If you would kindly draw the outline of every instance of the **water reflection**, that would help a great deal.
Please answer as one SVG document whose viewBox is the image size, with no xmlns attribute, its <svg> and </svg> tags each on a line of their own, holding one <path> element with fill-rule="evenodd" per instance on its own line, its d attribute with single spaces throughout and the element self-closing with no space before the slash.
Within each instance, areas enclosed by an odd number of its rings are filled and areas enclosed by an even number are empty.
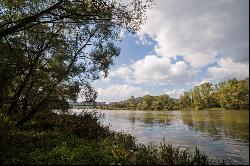
<svg viewBox="0 0 250 166">
<path fill-rule="evenodd" d="M 247 111 L 202 111 L 204 112 L 198 111 L 186 111 L 188 112 L 181 111 L 181 118 L 184 124 L 188 125 L 191 130 L 196 130 L 201 132 L 205 132 L 207 133 L 216 140 L 226 136 L 227 137 L 231 137 L 235 139 L 241 139 L 241 140 L 249 142 L 249 112 Z"/>
<path fill-rule="evenodd" d="M 171 125 L 172 120 L 173 122 L 174 116 L 171 114 L 163 114 L 165 115 L 156 114 L 152 112 L 139 112 L 131 111 L 129 114 L 128 118 L 131 123 L 140 122 L 151 125 L 156 124 L 163 124 L 169 126 L 167 125 Z"/>
<path fill-rule="evenodd" d="M 190 111 L 168 112 L 141 112 L 129 111 L 128 118 L 129 122 L 134 123 L 139 122 L 144 123 L 150 125 L 148 126 L 155 125 L 168 126 L 172 124 L 176 121 L 181 120 L 184 124 L 188 126 L 189 130 L 203 132 L 207 133 L 216 140 L 220 139 L 223 137 L 230 137 L 235 139 L 239 139 L 244 141 L 249 142 L 249 112 L 247 111 Z"/>
<path fill-rule="evenodd" d="M 133 110 L 129 115 L 128 118 L 130 122 L 134 124 L 136 120 L 136 114 Z"/>
<path fill-rule="evenodd" d="M 167 143 L 183 147 L 190 147 L 198 146 L 198 148 L 210 156 L 215 158 L 219 157 L 220 158 L 226 157 L 232 160 L 234 164 L 249 164 L 249 111 L 172 111 L 168 112 L 142 111 L 105 111 L 103 110 L 99 112 L 106 114 L 103 123 L 107 125 L 111 123 L 111 129 L 118 131 L 124 131 L 135 136 L 139 142 L 146 143 L 148 142 L 159 143 L 164 137 Z"/>
</svg>

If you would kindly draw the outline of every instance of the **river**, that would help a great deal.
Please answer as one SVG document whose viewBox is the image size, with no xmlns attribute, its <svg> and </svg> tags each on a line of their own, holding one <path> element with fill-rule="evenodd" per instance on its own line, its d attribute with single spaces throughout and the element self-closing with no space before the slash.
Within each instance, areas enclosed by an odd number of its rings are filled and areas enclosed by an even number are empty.
<svg viewBox="0 0 250 166">
<path fill-rule="evenodd" d="M 128 133 L 136 137 L 136 141 L 140 143 L 147 143 L 152 142 L 158 146 L 164 137 L 166 144 L 171 144 L 185 148 L 188 147 L 195 148 L 196 146 L 205 154 L 214 159 L 219 159 L 226 158 L 230 160 L 232 164 L 249 164 L 249 111 L 181 111 L 123 111 L 97 110 L 101 113 L 105 115 L 101 122 L 105 125 L 109 125 L 112 130 Z"/>
</svg>

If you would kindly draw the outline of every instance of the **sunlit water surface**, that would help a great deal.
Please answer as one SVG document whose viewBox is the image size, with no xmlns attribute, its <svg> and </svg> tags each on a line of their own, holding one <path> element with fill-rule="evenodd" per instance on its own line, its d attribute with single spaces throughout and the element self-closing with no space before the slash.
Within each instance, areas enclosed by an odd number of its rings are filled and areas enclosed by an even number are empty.
<svg viewBox="0 0 250 166">
<path fill-rule="evenodd" d="M 185 148 L 186 147 L 190 147 L 195 148 L 195 145 L 205 154 L 214 159 L 228 158 L 234 164 L 249 164 L 249 111 L 172 111 L 121 111 L 99 110 L 97 111 L 105 115 L 101 122 L 105 125 L 109 125 L 112 130 L 128 133 L 136 137 L 137 142 L 144 143 L 152 142 L 158 146 L 164 137 L 166 143 Z"/>
</svg>

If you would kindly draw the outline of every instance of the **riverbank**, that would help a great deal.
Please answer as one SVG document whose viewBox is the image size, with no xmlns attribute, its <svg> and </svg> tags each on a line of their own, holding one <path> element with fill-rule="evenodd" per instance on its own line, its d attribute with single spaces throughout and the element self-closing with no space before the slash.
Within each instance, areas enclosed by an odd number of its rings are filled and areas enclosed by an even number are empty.
<svg viewBox="0 0 250 166">
<path fill-rule="evenodd" d="M 92 110 L 96 111 L 101 110 L 119 111 L 144 111 L 142 112 L 146 111 L 150 112 L 165 111 L 171 111 L 169 112 L 174 111 L 238 111 L 236 110 L 228 110 L 224 108 L 208 108 L 200 110 L 192 108 L 186 109 L 170 110 L 144 110 L 136 109 L 136 110 L 124 108 L 119 109 L 117 108 L 118 109 L 113 109 L 105 107 L 102 108 L 102 107 L 85 108 L 83 107 L 71 107 L 72 110 Z M 242 111 L 250 111 L 248 110 L 239 110 Z"/>
<path fill-rule="evenodd" d="M 74 165 L 78 164 L 99 165 L 179 165 L 200 165 L 223 164 L 223 162 L 215 162 L 211 160 L 205 155 L 200 153 L 198 149 L 190 149 L 182 150 L 174 147 L 163 142 L 159 148 L 156 148 L 153 144 L 146 145 L 140 144 L 136 144 L 133 136 L 122 133 L 112 132 L 108 127 L 105 127 L 100 124 L 100 117 L 95 113 L 86 113 L 86 112 L 78 116 L 72 115 L 61 115 L 53 113 L 37 115 L 35 119 L 28 123 L 20 127 L 14 127 L 8 120 L 2 118 L 0 128 L 1 132 L 0 137 L 1 142 L 0 147 L 1 151 L 0 156 L 0 163 L 4 165 L 15 164 L 51 164 L 62 165 L 67 164 Z"/>
</svg>

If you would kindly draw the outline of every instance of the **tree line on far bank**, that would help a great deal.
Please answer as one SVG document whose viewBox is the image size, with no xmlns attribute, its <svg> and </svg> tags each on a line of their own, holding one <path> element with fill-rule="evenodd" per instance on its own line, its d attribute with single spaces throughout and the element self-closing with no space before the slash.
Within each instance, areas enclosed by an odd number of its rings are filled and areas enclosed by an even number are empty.
<svg viewBox="0 0 250 166">
<path fill-rule="evenodd" d="M 105 106 L 98 106 L 98 108 L 105 109 L 117 109 L 140 110 L 171 110 L 190 109 L 201 110 L 203 109 L 218 108 L 230 110 L 234 109 L 235 110 L 249 110 L 249 78 L 242 80 L 238 80 L 234 78 L 214 85 L 208 82 L 204 83 L 199 86 L 197 86 L 181 95 L 179 99 L 175 99 L 166 94 L 158 96 L 152 96 L 148 95 L 138 98 L 131 96 L 130 99 L 124 101 L 111 103 Z"/>
</svg>

